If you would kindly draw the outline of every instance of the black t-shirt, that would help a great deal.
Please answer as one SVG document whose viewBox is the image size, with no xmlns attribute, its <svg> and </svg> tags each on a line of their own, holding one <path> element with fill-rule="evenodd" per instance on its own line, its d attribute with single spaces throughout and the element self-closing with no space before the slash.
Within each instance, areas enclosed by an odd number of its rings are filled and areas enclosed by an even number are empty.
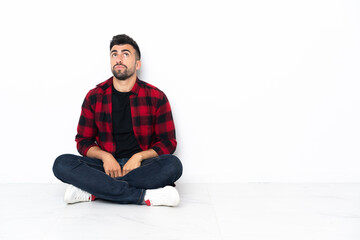
<svg viewBox="0 0 360 240">
<path fill-rule="evenodd" d="M 138 152 L 142 151 L 135 137 L 133 129 L 131 113 L 130 102 L 129 96 L 133 93 L 131 92 L 118 92 L 113 86 L 112 101 L 112 114 L 113 132 L 113 136 L 116 146 L 115 158 L 130 158 L 134 154 Z"/>
</svg>

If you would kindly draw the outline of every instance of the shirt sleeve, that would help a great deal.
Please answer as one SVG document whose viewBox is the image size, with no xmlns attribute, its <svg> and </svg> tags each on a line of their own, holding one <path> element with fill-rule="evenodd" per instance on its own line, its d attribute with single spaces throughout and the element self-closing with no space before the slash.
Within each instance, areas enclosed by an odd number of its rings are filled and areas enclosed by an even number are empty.
<svg viewBox="0 0 360 240">
<path fill-rule="evenodd" d="M 156 151 L 158 155 L 169 154 L 174 153 L 176 148 L 177 144 L 175 133 L 175 127 L 172 114 L 170 105 L 168 99 L 164 93 L 162 99 L 158 103 L 156 114 L 155 127 L 155 134 L 157 139 L 151 148 Z"/>
<path fill-rule="evenodd" d="M 87 152 L 91 147 L 96 146 L 97 146 L 95 138 L 97 134 L 98 130 L 95 124 L 95 112 L 93 108 L 92 109 L 91 99 L 96 96 L 92 96 L 91 94 L 91 90 L 86 96 L 82 105 L 82 108 L 80 117 L 79 122 L 77 128 L 77 134 L 75 138 L 75 140 L 77 144 L 77 149 L 80 154 L 84 156 L 86 156 Z"/>
</svg>

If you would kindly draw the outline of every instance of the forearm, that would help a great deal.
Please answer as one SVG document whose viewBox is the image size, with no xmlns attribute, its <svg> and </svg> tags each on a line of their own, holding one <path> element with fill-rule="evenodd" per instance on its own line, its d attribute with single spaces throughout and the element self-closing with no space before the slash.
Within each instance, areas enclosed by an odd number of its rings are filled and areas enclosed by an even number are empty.
<svg viewBox="0 0 360 240">
<path fill-rule="evenodd" d="M 94 158 L 99 159 L 103 161 L 108 158 L 111 157 L 113 157 L 112 154 L 103 150 L 100 147 L 96 146 L 92 146 L 87 152 L 86 156 L 90 158 Z"/>
<path fill-rule="evenodd" d="M 156 151 L 152 149 L 147 149 L 149 150 L 142 151 L 135 154 L 130 158 L 124 166 L 122 171 L 123 175 L 125 175 L 131 171 L 141 166 L 141 162 L 146 159 L 147 159 L 159 156 L 158 155 Z"/>
<path fill-rule="evenodd" d="M 156 151 L 152 149 L 147 149 L 149 150 L 142 151 L 135 154 L 134 156 L 138 156 L 140 160 L 140 161 L 144 161 L 143 160 L 155 157 L 159 156 L 158 155 Z"/>
<path fill-rule="evenodd" d="M 103 162 L 104 172 L 111 177 L 119 177 L 123 176 L 122 172 L 121 167 L 117 161 L 112 154 L 101 149 L 101 148 L 97 146 L 94 146 L 89 149 L 87 153 L 87 157 L 100 159 Z"/>
</svg>

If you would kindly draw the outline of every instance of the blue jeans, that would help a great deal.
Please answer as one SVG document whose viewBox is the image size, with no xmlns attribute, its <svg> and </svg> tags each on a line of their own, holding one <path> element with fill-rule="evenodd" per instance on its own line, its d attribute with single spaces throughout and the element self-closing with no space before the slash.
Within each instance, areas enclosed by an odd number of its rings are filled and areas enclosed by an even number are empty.
<svg viewBox="0 0 360 240">
<path fill-rule="evenodd" d="M 113 178 L 105 174 L 102 160 L 69 154 L 65 154 L 58 157 L 55 161 L 53 167 L 54 175 L 61 181 L 75 186 L 94 195 L 98 198 L 124 204 L 142 204 L 143 202 L 146 189 L 154 189 L 163 187 L 167 185 L 173 185 L 175 181 L 179 179 L 182 174 L 182 165 L 179 159 L 173 155 L 163 155 L 153 158 L 147 159 L 142 162 L 140 167 L 133 170 L 123 177 Z M 121 158 L 117 160 L 122 168 L 129 158 Z"/>
</svg>

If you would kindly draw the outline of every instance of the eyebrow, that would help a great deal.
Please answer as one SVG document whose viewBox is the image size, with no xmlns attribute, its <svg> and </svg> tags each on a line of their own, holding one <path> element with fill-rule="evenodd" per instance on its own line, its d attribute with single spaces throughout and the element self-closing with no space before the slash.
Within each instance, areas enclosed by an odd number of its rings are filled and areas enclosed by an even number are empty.
<svg viewBox="0 0 360 240">
<path fill-rule="evenodd" d="M 121 50 L 121 52 L 127 52 L 131 53 L 130 50 L 126 49 L 122 49 L 124 50 Z M 115 49 L 111 51 L 111 53 L 115 52 L 119 52 Z"/>
</svg>

